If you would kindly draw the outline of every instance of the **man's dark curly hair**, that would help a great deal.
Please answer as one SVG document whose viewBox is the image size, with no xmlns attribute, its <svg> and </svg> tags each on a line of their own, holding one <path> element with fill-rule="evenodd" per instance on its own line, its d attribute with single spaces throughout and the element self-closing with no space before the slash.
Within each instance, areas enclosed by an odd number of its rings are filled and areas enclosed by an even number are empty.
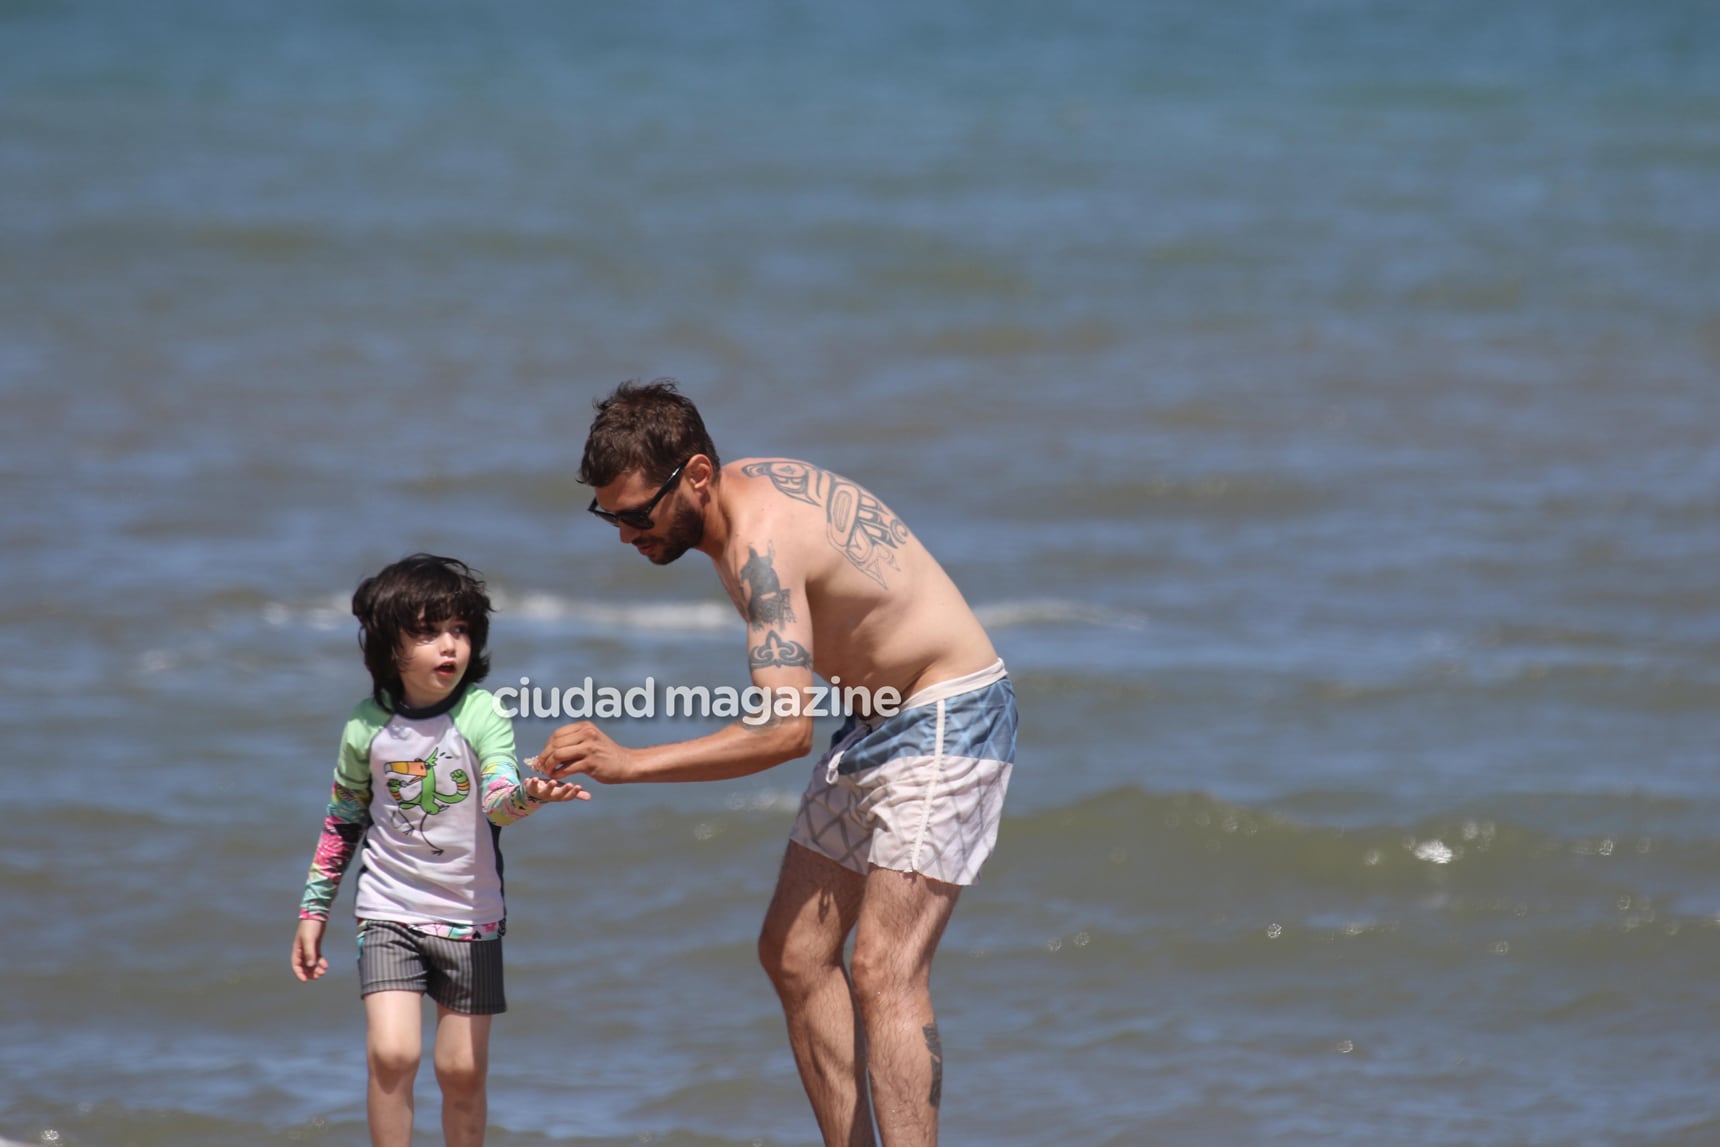
<svg viewBox="0 0 1720 1147">
<path fill-rule="evenodd" d="M 625 473 L 641 470 L 649 482 L 661 482 L 696 454 L 705 454 L 717 471 L 722 464 L 695 404 L 679 392 L 676 381 L 662 377 L 646 384 L 633 380 L 622 383 L 612 394 L 594 403 L 597 413 L 590 427 L 578 476 L 579 482 L 592 487 L 606 486 Z"/>
</svg>

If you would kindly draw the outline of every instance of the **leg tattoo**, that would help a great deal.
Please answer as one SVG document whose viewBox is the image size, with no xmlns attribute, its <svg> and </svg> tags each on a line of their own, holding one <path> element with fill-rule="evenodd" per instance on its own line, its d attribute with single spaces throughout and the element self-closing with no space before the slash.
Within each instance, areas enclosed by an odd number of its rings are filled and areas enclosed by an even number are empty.
<svg viewBox="0 0 1720 1147">
<path fill-rule="evenodd" d="M 929 1099 L 930 1106 L 936 1108 L 940 1107 L 943 1075 L 943 1059 L 939 1031 L 935 1023 L 923 1026 L 923 1031 L 931 1059 L 931 1081 Z"/>
</svg>

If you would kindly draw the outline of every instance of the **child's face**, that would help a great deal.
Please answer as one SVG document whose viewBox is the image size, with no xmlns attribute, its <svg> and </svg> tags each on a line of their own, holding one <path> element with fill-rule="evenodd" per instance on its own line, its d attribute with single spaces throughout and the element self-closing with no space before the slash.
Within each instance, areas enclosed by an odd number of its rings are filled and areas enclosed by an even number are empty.
<svg viewBox="0 0 1720 1147">
<path fill-rule="evenodd" d="M 464 677 L 472 652 L 468 626 L 464 619 L 452 618 L 436 623 L 426 623 L 421 619 L 415 630 L 403 636 L 397 658 L 401 676 L 405 703 L 414 708 L 433 706 L 446 698 Z"/>
</svg>

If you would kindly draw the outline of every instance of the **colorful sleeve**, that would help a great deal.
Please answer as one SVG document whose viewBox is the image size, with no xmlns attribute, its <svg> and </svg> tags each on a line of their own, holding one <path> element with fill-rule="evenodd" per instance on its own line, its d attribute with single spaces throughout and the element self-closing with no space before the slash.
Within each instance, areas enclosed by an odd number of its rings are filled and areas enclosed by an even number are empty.
<svg viewBox="0 0 1720 1147">
<path fill-rule="evenodd" d="M 528 795 L 521 780 L 512 725 L 499 711 L 488 691 L 473 689 L 453 714 L 456 726 L 471 747 L 480 765 L 480 784 L 485 815 L 492 824 L 504 826 L 514 823 L 540 808 L 544 804 Z"/>
<path fill-rule="evenodd" d="M 326 817 L 306 883 L 299 914 L 301 919 L 327 919 L 345 872 L 361 844 L 370 822 L 369 808 L 372 796 L 369 761 L 369 745 L 379 725 L 362 712 L 355 714 L 344 730 Z"/>
</svg>

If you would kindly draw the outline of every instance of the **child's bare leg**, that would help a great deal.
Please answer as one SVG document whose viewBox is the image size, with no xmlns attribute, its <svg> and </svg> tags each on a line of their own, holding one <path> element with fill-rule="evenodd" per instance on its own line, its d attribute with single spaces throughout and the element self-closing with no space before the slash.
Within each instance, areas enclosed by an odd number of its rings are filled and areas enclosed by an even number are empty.
<svg viewBox="0 0 1720 1147">
<path fill-rule="evenodd" d="M 380 991 L 363 997 L 367 1019 L 367 1058 L 369 1073 L 367 1108 L 372 1147 L 410 1147 L 413 1122 L 413 1086 L 421 1055 L 421 993 L 409 991 Z"/>
<path fill-rule="evenodd" d="M 444 1136 L 447 1147 L 482 1147 L 487 1120 L 487 1098 L 486 1087 L 489 1043 L 492 1015 L 469 1015 L 453 1012 L 439 1005 L 434 1061 L 443 1101 L 442 1114 Z"/>
</svg>

